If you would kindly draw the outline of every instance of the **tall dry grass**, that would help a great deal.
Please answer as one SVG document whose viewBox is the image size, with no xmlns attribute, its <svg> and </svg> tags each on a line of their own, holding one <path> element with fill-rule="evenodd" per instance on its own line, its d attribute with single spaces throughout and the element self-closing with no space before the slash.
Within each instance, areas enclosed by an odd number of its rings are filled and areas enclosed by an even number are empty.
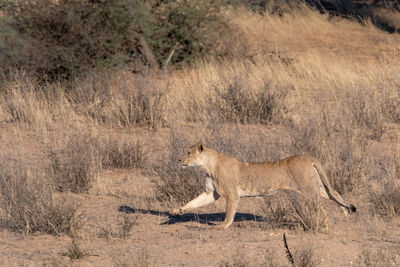
<svg viewBox="0 0 400 267">
<path fill-rule="evenodd" d="M 68 191 L 76 193 L 88 192 L 97 181 L 101 168 L 102 156 L 98 140 L 89 132 L 84 132 L 80 133 L 71 133 L 68 137 L 65 147 L 61 150 L 55 150 L 51 151 L 50 156 L 51 165 L 50 170 L 56 190 L 63 192 Z"/>
<path fill-rule="evenodd" d="M 52 187 L 48 177 L 44 174 L 33 170 L 29 170 L 17 165 L 4 165 L 2 162 L 0 176 L 0 209 L 4 212 L 0 221 L 1 226 L 10 229 L 28 234 L 37 232 L 41 232 L 55 235 L 68 234 L 73 234 L 83 226 L 84 222 L 83 214 L 78 211 L 78 206 L 74 203 L 65 199 L 55 199 Z"/>
</svg>

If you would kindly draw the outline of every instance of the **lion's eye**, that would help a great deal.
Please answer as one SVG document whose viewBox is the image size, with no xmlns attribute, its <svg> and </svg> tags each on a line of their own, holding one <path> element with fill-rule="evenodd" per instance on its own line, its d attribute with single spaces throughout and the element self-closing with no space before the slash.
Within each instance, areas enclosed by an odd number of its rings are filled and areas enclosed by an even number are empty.
<svg viewBox="0 0 400 267">
<path fill-rule="evenodd" d="M 192 153 L 189 152 L 186 154 L 190 155 Z"/>
</svg>

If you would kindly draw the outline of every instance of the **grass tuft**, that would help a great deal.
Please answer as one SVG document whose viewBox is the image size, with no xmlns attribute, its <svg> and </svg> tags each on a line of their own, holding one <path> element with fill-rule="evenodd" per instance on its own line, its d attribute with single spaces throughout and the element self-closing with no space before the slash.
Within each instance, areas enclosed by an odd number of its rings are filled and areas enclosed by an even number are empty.
<svg viewBox="0 0 400 267">
<path fill-rule="evenodd" d="M 145 165 L 145 157 L 148 152 L 145 148 L 143 142 L 138 140 L 132 143 L 115 139 L 109 139 L 103 141 L 101 145 L 102 167 L 106 169 L 111 168 L 143 168 Z"/>
<path fill-rule="evenodd" d="M 400 187 L 392 183 L 387 182 L 384 186 L 384 189 L 380 192 L 371 192 L 369 199 L 375 212 L 381 216 L 394 218 L 396 217 L 400 217 Z"/>
<path fill-rule="evenodd" d="M 285 192 L 286 197 L 273 197 L 265 199 L 265 205 L 263 208 L 265 216 L 264 217 L 264 222 L 267 227 L 278 228 L 284 228 L 293 229 L 300 228 L 306 231 L 315 232 L 326 232 L 328 225 L 326 212 L 321 203 L 317 200 L 305 198 L 297 195 L 297 193 Z"/>
<path fill-rule="evenodd" d="M 179 162 L 180 157 L 189 146 L 185 140 L 180 134 L 172 133 L 170 140 L 170 149 L 171 153 L 166 163 L 154 167 L 152 170 L 148 171 L 151 176 L 156 188 L 158 198 L 162 201 L 169 201 L 175 203 L 184 203 L 190 201 L 201 193 L 204 189 L 204 180 L 206 176 L 205 172 L 198 168 L 183 168 Z"/>
<path fill-rule="evenodd" d="M 269 83 L 265 83 L 263 87 L 259 88 L 251 88 L 250 85 L 246 84 L 247 80 L 245 77 L 237 77 L 232 82 L 228 82 L 227 88 L 224 89 L 220 86 L 214 86 L 217 95 L 214 101 L 210 101 L 210 107 L 211 113 L 217 113 L 221 121 L 221 122 L 236 123 L 250 123 L 271 124 L 271 122 L 277 122 L 280 118 L 283 107 L 285 92 L 282 88 L 273 88 Z"/>
<path fill-rule="evenodd" d="M 127 238 L 129 237 L 134 226 L 137 225 L 138 216 L 134 216 L 125 214 L 121 216 L 120 216 L 119 220 L 120 232 L 119 236 L 122 238 Z"/>
<path fill-rule="evenodd" d="M 86 251 L 82 250 L 82 249 L 80 246 L 79 241 L 75 238 L 73 238 L 71 244 L 68 248 L 66 255 L 72 260 L 82 259 L 90 254 Z"/>
<path fill-rule="evenodd" d="M 26 170 L 20 170 L 6 173 L 5 168 L 1 168 L 0 179 L 0 202 L 1 208 L 5 211 L 6 216 L 2 221 L 3 226 L 11 229 L 29 234 L 37 232 L 43 232 L 54 235 L 67 234 L 71 234 L 83 226 L 83 214 L 78 213 L 78 207 L 66 200 L 55 200 L 53 195 L 52 188 L 45 179 L 37 174 L 31 174 Z"/>
<path fill-rule="evenodd" d="M 93 186 L 97 179 L 101 168 L 101 158 L 99 144 L 96 138 L 89 133 L 82 133 L 78 134 L 71 134 L 68 138 L 65 148 L 61 151 L 53 150 L 50 155 L 51 163 L 51 169 L 54 184 L 57 190 L 62 192 L 69 191 L 76 193 L 86 193 Z"/>
</svg>

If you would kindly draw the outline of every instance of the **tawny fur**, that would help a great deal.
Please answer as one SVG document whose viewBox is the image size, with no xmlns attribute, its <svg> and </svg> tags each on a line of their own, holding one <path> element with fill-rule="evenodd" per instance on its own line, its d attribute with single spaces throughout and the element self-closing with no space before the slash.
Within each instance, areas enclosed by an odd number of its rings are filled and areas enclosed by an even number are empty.
<svg viewBox="0 0 400 267">
<path fill-rule="evenodd" d="M 221 196 L 226 199 L 226 214 L 225 221 L 218 227 L 228 228 L 233 222 L 238 202 L 240 197 L 251 196 L 264 196 L 270 194 L 274 191 L 282 189 L 286 189 L 296 191 L 308 197 L 317 197 L 321 196 L 333 200 L 347 212 L 355 212 L 356 208 L 351 204 L 345 203 L 340 196 L 332 187 L 329 182 L 326 174 L 319 161 L 311 156 L 296 156 L 273 162 L 254 163 L 242 162 L 231 156 L 217 152 L 198 143 L 190 148 L 187 154 L 183 156 L 180 160 L 183 166 L 202 166 L 209 175 L 205 182 L 205 192 L 182 207 L 177 209 L 173 210 L 172 215 L 181 215 L 187 210 L 201 207 L 210 204 L 216 200 Z"/>
</svg>

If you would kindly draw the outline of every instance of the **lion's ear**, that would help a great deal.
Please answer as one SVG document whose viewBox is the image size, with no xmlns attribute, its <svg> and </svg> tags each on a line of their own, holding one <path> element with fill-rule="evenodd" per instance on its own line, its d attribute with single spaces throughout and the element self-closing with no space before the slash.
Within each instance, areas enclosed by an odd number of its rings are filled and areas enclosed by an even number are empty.
<svg viewBox="0 0 400 267">
<path fill-rule="evenodd" d="M 199 141 L 196 145 L 197 149 L 201 152 L 204 150 L 203 146 Z"/>
</svg>

